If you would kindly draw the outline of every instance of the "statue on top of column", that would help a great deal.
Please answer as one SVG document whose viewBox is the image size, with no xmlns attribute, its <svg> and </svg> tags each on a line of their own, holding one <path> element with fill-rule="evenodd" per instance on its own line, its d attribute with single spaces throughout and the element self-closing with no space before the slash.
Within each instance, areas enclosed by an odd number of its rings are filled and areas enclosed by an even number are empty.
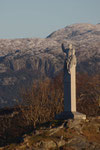
<svg viewBox="0 0 100 150">
<path fill-rule="evenodd" d="M 73 65 L 76 65 L 76 61 L 75 50 L 72 46 L 72 44 L 69 44 L 68 48 L 65 48 L 63 43 L 61 46 L 64 53 L 66 53 L 66 57 L 65 60 L 67 67 L 68 73 L 70 74 L 71 73 L 71 69 Z"/>
</svg>

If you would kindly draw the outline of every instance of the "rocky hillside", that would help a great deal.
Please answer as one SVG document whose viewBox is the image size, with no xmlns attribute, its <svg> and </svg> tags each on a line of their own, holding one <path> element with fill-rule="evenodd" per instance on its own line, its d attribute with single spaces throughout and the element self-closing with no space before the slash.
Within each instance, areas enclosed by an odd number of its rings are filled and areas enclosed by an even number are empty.
<svg viewBox="0 0 100 150">
<path fill-rule="evenodd" d="M 82 72 L 87 72 L 91 74 L 96 73 L 100 73 L 100 24 L 95 25 L 87 24 L 76 24 L 74 25 L 68 26 L 64 28 L 54 32 L 44 39 L 35 39 L 37 38 L 29 39 L 16 39 L 10 40 L 4 39 L 0 39 L 0 102 L 1 106 L 5 106 L 10 105 L 16 103 L 16 99 L 19 99 L 19 92 L 22 87 L 29 86 L 32 84 L 33 80 L 36 79 L 48 77 L 52 77 L 53 76 L 61 70 L 63 69 L 64 54 L 63 53 L 61 49 L 61 43 L 63 42 L 67 48 L 69 43 L 72 43 L 76 50 L 77 62 L 77 71 Z"/>
<path fill-rule="evenodd" d="M 22 137 L 22 139 L 21 143 L 17 144 L 17 143 L 8 144 L 10 145 L 3 147 L 0 148 L 0 150 L 40 150 L 80 150 L 100 150 L 100 118 L 90 118 L 90 117 L 85 120 L 76 120 L 60 121 L 55 120 L 50 122 L 50 125 L 49 123 L 43 124 L 36 130 L 27 135 L 27 134 Z"/>
</svg>

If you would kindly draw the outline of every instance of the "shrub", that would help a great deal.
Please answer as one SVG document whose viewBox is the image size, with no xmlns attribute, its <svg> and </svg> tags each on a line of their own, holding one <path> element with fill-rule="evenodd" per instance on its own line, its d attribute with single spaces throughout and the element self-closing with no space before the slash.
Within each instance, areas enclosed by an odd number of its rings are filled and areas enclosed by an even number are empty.
<svg viewBox="0 0 100 150">
<path fill-rule="evenodd" d="M 78 111 L 86 114 L 89 116 L 92 115 L 97 116 L 95 115 L 100 115 L 99 98 L 100 100 L 100 75 L 90 76 L 87 74 L 77 74 L 77 107 Z"/>
<path fill-rule="evenodd" d="M 63 91 L 62 76 L 57 76 L 57 77 L 51 80 L 52 79 L 46 79 L 43 81 L 35 81 L 31 89 L 32 90 L 23 90 L 22 95 L 22 104 L 24 104 L 24 107 L 21 105 L 21 110 L 23 114 L 24 117 L 29 124 L 32 123 L 34 124 L 34 128 L 35 127 L 37 123 L 41 123 L 54 119 L 56 113 L 63 111 L 63 98 L 64 96 Z M 25 106 L 27 106 L 27 109 L 24 108 L 26 108 Z"/>
</svg>

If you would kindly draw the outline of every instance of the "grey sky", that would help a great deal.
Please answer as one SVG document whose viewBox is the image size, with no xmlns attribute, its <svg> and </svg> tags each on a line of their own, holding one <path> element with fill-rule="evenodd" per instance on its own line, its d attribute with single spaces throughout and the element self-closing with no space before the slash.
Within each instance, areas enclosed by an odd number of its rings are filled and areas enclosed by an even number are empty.
<svg viewBox="0 0 100 150">
<path fill-rule="evenodd" d="M 34 37 L 38 37 L 43 38 L 47 36 L 52 32 L 56 30 L 64 27 L 71 24 L 78 23 L 90 23 L 95 24 L 100 23 L 100 0 L 0 0 L 0 39 L 3 38 L 19 38 Z"/>
</svg>

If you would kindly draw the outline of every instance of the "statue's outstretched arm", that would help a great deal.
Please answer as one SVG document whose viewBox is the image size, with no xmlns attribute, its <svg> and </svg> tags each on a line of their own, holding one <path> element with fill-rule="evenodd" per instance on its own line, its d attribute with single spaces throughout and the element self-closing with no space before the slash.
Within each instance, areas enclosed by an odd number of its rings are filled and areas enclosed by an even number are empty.
<svg viewBox="0 0 100 150">
<path fill-rule="evenodd" d="M 62 43 L 61 47 L 62 47 L 63 52 L 66 53 L 66 50 L 63 43 Z"/>
</svg>

